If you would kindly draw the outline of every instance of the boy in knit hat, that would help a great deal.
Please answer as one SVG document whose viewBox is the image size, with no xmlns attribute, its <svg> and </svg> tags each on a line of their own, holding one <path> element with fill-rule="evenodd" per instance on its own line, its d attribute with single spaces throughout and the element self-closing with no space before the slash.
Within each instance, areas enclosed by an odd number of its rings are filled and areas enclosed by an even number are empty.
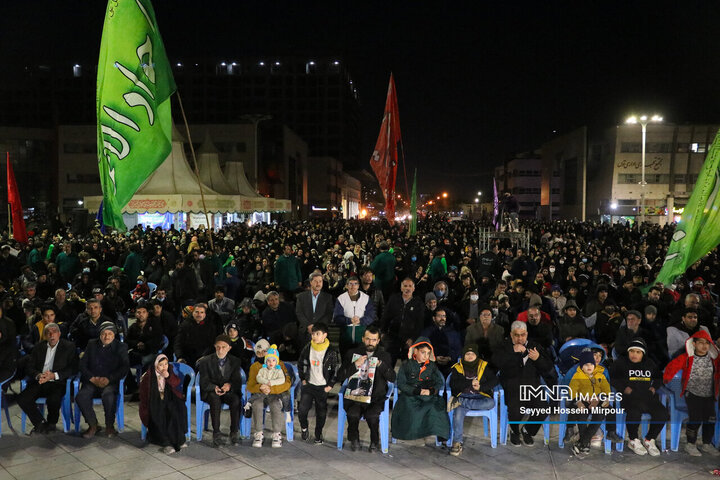
<svg viewBox="0 0 720 480">
<path fill-rule="evenodd" d="M 316 414 L 315 435 L 314 444 L 323 444 L 322 431 L 327 417 L 327 397 L 335 382 L 339 360 L 339 353 L 331 347 L 328 338 L 328 325 L 322 322 L 315 322 L 312 327 L 311 342 L 306 345 L 300 355 L 298 363 L 299 373 L 303 386 L 298 407 L 298 415 L 301 427 L 302 440 L 308 440 L 309 433 L 308 413 L 314 402 Z"/>
<path fill-rule="evenodd" d="M 627 357 L 620 357 L 613 363 L 610 370 L 611 386 L 623 395 L 621 406 L 626 414 L 626 425 L 630 440 L 628 447 L 639 455 L 659 456 L 660 452 L 655 443 L 656 438 L 669 418 L 666 408 L 660 401 L 657 391 L 662 385 L 662 374 L 653 361 L 646 356 L 647 346 L 644 339 L 637 337 L 629 344 Z M 642 413 L 649 413 L 651 417 L 650 425 L 646 436 L 642 439 L 638 438 L 638 434 Z"/>
<path fill-rule="evenodd" d="M 590 412 L 590 408 L 599 406 L 608 407 L 610 403 L 609 396 L 611 392 L 609 383 L 604 374 L 604 367 L 597 365 L 594 353 L 590 348 L 581 353 L 578 366 L 569 383 L 576 406 L 582 412 L 570 415 L 567 420 L 572 421 L 586 420 Z M 573 454 L 577 456 L 584 456 L 590 452 L 590 442 L 597 429 L 598 425 L 606 418 L 604 413 L 591 413 L 589 424 L 578 424 L 579 439 L 572 447 Z"/>
</svg>

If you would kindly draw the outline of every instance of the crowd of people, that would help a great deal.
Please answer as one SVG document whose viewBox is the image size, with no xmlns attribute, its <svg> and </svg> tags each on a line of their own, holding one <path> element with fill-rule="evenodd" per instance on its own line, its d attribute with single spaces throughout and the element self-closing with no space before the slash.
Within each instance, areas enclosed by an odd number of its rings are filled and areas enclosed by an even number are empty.
<svg viewBox="0 0 720 480">
<path fill-rule="evenodd" d="M 614 389 L 623 393 L 631 449 L 639 454 L 657 455 L 655 423 L 641 439 L 636 426 L 643 412 L 662 422 L 668 414 L 658 397 L 660 387 L 680 374 L 689 412 L 686 451 L 691 455 L 718 454 L 709 444 L 720 382 L 716 296 L 711 292 L 720 274 L 717 251 L 711 252 L 671 285 L 654 284 L 674 227 L 613 225 L 588 222 L 521 222 L 532 238 L 527 250 L 507 240 L 493 240 L 488 251 L 478 249 L 481 222 L 453 221 L 438 215 L 420 222 L 418 234 L 409 237 L 406 226 L 364 221 L 303 221 L 258 225 L 233 224 L 219 231 L 134 228 L 126 233 L 104 234 L 96 229 L 79 236 L 65 230 L 34 232 L 27 246 L 5 239 L 0 250 L 0 382 L 13 376 L 29 380 L 17 400 L 39 434 L 55 430 L 66 380 L 79 372 L 81 389 L 74 395 L 87 424 L 86 439 L 102 431 L 92 406 L 94 396 L 102 397 L 106 435 L 113 436 L 119 388 L 140 399 L 142 423 L 149 428 L 149 439 L 171 453 L 183 448 L 186 428 L 183 381 L 170 360 L 189 365 L 198 372 L 202 401 L 209 405 L 214 445 L 221 445 L 220 413 L 223 403 L 231 409 L 230 443 L 239 443 L 240 416 L 252 416 L 253 447 L 264 445 L 263 411 L 268 406 L 273 447 L 281 447 L 283 426 L 294 417 L 288 394 L 296 380 L 300 383 L 297 411 L 303 440 L 310 440 L 308 412 L 315 406 L 314 443 L 322 443 L 328 397 L 335 384 L 373 379 L 370 386 L 353 388 L 344 401 L 351 450 L 361 449 L 357 423 L 364 417 L 370 428 L 369 451 L 380 449 L 379 420 L 390 383 L 397 384 L 399 395 L 391 420 L 393 436 L 405 440 L 433 435 L 452 442 L 451 455 L 462 454 L 464 418 L 470 410 L 494 408 L 493 389 L 501 384 L 510 422 L 510 443 L 531 445 L 545 414 L 522 415 L 524 408 L 540 408 L 544 402 L 520 397 L 521 386 L 551 384 L 572 378 L 574 391 L 591 395 Z M 600 441 L 596 425 L 579 425 L 572 451 L 581 456 Z M 564 344 L 579 339 L 591 340 L 593 345 L 569 358 L 560 355 Z M 578 399 L 579 419 L 604 401 Z M 48 414 L 44 417 L 33 404 L 38 397 L 47 397 Z M 614 425 L 614 418 L 593 416 L 593 421 Z M 250 396 L 245 404 L 240 392 L 244 381 Z M 337 350 L 328 338 L 337 329 Z M 622 441 L 609 427 L 607 439 Z M 447 378 L 448 398 L 441 397 Z M 701 427 L 703 443 L 695 446 Z"/>
</svg>

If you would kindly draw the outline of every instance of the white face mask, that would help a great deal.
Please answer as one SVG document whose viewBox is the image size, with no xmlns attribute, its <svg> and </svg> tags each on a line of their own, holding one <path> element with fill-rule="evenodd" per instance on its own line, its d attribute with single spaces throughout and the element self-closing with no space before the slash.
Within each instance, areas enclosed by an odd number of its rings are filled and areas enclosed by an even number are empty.
<svg viewBox="0 0 720 480">
<path fill-rule="evenodd" d="M 493 315 L 494 317 L 497 316 L 498 312 L 498 308 L 492 308 Z"/>
<path fill-rule="evenodd" d="M 555 268 L 551 267 L 549 270 L 550 273 L 554 273 L 556 270 Z"/>
<path fill-rule="evenodd" d="M 470 295 L 470 300 L 474 302 L 477 301 L 478 301 L 479 297 L 478 295 Z"/>
</svg>

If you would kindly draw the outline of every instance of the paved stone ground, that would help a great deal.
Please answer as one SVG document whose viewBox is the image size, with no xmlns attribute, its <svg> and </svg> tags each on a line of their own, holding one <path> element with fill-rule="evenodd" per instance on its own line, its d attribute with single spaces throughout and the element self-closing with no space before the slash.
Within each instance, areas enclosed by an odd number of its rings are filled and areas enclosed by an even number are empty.
<svg viewBox="0 0 720 480">
<path fill-rule="evenodd" d="M 255 480 L 278 479 L 354 479 L 363 480 L 386 479 L 518 479 L 533 480 L 556 479 L 680 479 L 711 478 L 708 471 L 720 465 L 720 457 L 692 458 L 683 453 L 664 452 L 660 458 L 640 457 L 628 451 L 606 455 L 599 449 L 581 461 L 557 446 L 557 430 L 554 426 L 550 447 L 542 445 L 541 433 L 537 435 L 535 447 L 499 446 L 493 450 L 482 431 L 482 418 L 467 419 L 465 450 L 460 458 L 450 457 L 447 450 L 425 445 L 423 441 L 401 442 L 391 446 L 388 455 L 336 450 L 336 402 L 332 401 L 326 431 L 326 444 L 319 446 L 301 441 L 297 428 L 294 442 L 285 442 L 282 449 L 271 449 L 266 434 L 266 445 L 260 449 L 250 448 L 250 440 L 244 440 L 241 446 L 216 449 L 210 446 L 210 435 L 206 432 L 203 442 L 192 441 L 187 449 L 170 456 L 162 454 L 156 446 L 143 446 L 139 434 L 140 425 L 136 403 L 126 404 L 126 429 L 115 439 L 99 437 L 91 440 L 60 432 L 45 436 L 28 436 L 20 433 L 20 413 L 17 406 L 11 406 L 12 421 L 17 433 L 8 430 L 3 417 L 3 435 L 0 439 L 0 479 L 41 480 L 64 478 L 75 480 L 108 479 L 117 480 L 174 479 Z M 367 428 L 362 428 L 360 434 L 367 438 Z M 230 421 L 225 412 L 224 422 Z"/>
</svg>

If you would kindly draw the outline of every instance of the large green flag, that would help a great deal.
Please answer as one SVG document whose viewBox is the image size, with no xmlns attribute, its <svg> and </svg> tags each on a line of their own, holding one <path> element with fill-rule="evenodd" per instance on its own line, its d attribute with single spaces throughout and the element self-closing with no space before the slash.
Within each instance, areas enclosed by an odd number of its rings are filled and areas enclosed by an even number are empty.
<svg viewBox="0 0 720 480">
<path fill-rule="evenodd" d="M 417 234 L 417 171 L 415 168 L 414 178 L 411 197 L 410 214 L 411 215 L 409 229 L 409 236 L 413 236 Z"/>
<path fill-rule="evenodd" d="M 673 235 L 664 263 L 656 281 L 666 284 L 672 283 L 677 276 L 684 274 L 688 267 L 703 257 L 720 243 L 720 198 L 718 194 L 720 190 L 720 130 L 716 136 L 702 168 L 691 196 Z"/>
<path fill-rule="evenodd" d="M 167 157 L 171 150 L 171 132 L 172 126 L 170 97 L 176 88 L 150 0 L 108 0 L 98 64 L 97 89 L 97 132 L 99 169 L 103 193 L 103 219 L 105 224 L 121 230 L 126 229 L 122 217 L 122 209 L 145 180 Z"/>
</svg>

